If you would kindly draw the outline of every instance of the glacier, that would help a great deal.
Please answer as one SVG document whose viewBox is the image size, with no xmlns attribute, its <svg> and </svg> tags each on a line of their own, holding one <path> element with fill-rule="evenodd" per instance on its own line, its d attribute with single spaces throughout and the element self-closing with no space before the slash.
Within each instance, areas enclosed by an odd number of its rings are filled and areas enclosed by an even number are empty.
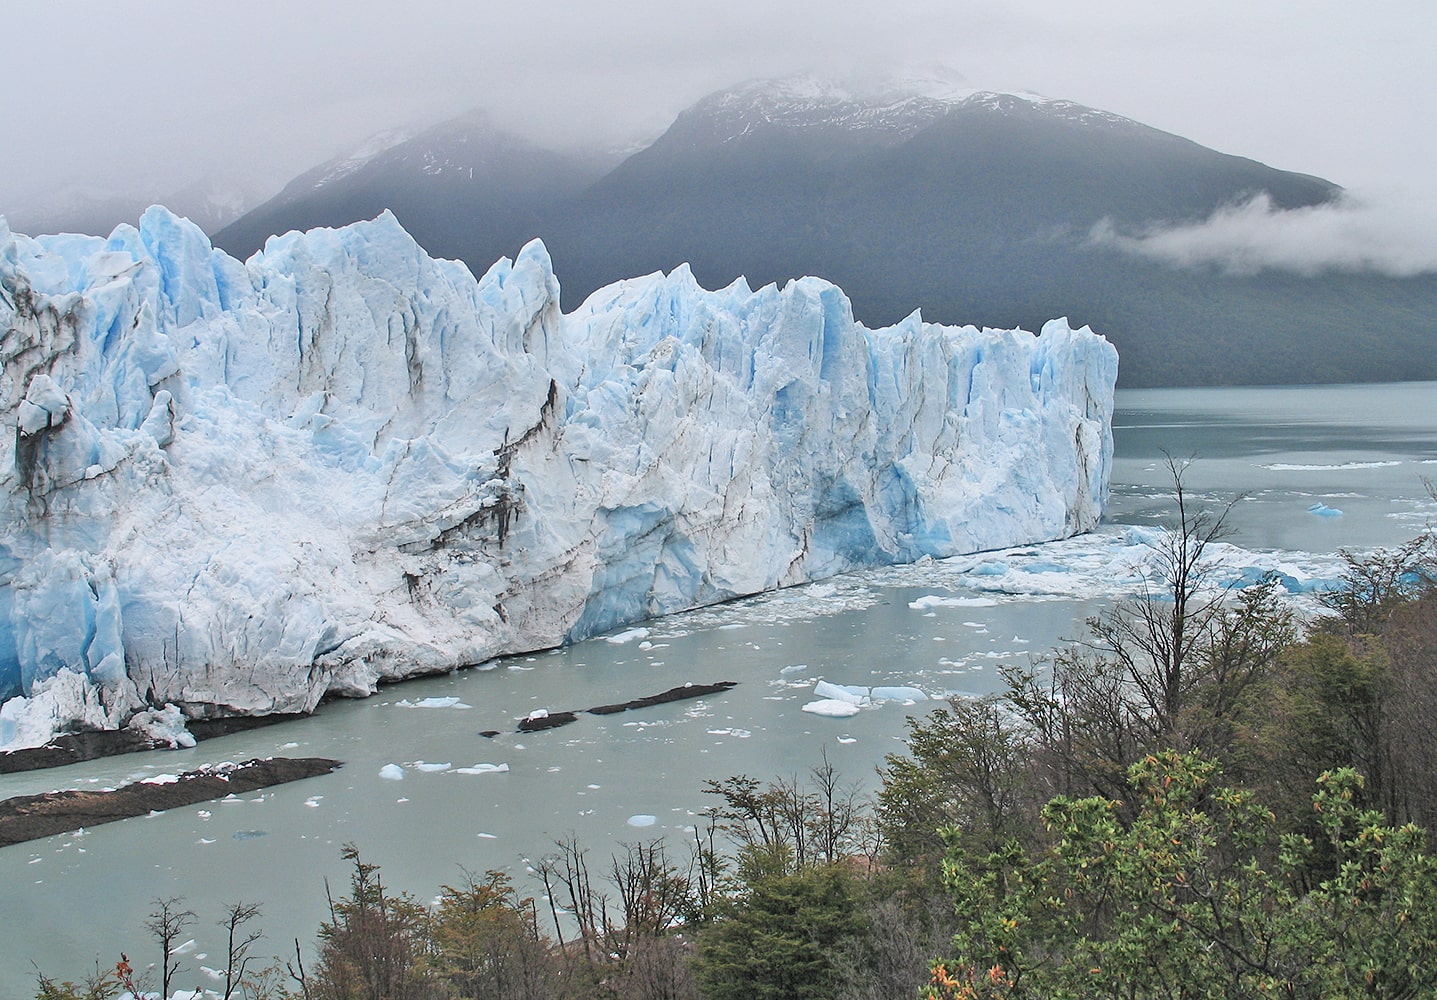
<svg viewBox="0 0 1437 1000">
<path fill-rule="evenodd" d="M 444 671 L 593 636 L 639 620 L 866 568 L 1063 538 L 1094 527 L 1107 500 L 1117 353 L 1103 337 L 1055 319 L 1040 334 L 926 324 L 917 313 L 880 331 L 858 325 L 840 288 L 813 277 L 753 290 L 741 279 L 718 291 L 702 290 L 686 267 L 615 283 L 563 315 L 554 265 L 537 239 L 476 278 L 462 262 L 430 259 L 390 214 L 341 229 L 284 234 L 243 263 L 215 249 L 199 227 L 157 206 L 108 237 L 15 235 L 0 216 L 0 403 L 9 433 L 0 434 L 0 748 L 38 745 L 61 731 L 222 715 L 312 711 L 324 696 L 368 696 L 381 682 Z"/>
</svg>

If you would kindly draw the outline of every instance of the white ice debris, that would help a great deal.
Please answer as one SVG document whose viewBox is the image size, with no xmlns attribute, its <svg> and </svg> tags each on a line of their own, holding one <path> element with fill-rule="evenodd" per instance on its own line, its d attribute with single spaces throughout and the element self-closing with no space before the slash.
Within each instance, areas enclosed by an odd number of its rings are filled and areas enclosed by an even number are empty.
<svg viewBox="0 0 1437 1000">
<path fill-rule="evenodd" d="M 13 431 L 0 434 L 0 718 L 0 746 L 34 745 L 67 726 L 120 727 L 136 713 L 168 704 L 235 715 L 310 710 L 326 695 L 368 696 L 384 681 L 435 673 L 614 630 L 639 620 L 862 568 L 1018 545 L 1085 532 L 1097 523 L 1107 497 L 1116 352 L 1103 338 L 1054 320 L 1039 334 L 925 324 L 917 314 L 881 331 L 858 325 L 841 290 L 813 277 L 752 291 L 742 280 L 717 291 L 701 290 L 687 267 L 603 287 L 567 316 L 547 251 L 537 240 L 476 279 L 463 263 L 429 259 L 389 212 L 368 223 L 276 237 L 245 263 L 216 251 L 198 227 L 156 206 L 109 237 L 14 235 L 0 218 L 0 417 Z"/>
<path fill-rule="evenodd" d="M 449 708 L 468 709 L 473 707 L 461 701 L 460 697 L 452 696 L 444 697 L 430 697 L 413 701 L 402 699 L 395 703 L 395 707 L 428 709 Z"/>
<path fill-rule="evenodd" d="M 802 711 L 817 715 L 835 718 L 842 718 L 858 714 L 861 709 L 859 705 L 851 701 L 834 699 L 820 699 L 806 703 L 802 707 Z"/>
<path fill-rule="evenodd" d="M 128 727 L 141 733 L 152 740 L 169 745 L 172 749 L 183 747 L 187 748 L 196 746 L 195 737 L 187 730 L 184 717 L 178 707 L 169 703 L 163 709 L 142 711 L 135 714 L 129 721 Z"/>
<path fill-rule="evenodd" d="M 980 597 L 960 597 L 933 595 L 927 595 L 908 603 L 909 608 L 916 610 L 927 610 L 938 607 L 985 607 L 996 606 L 998 602 L 994 598 Z"/>
<path fill-rule="evenodd" d="M 402 767 L 394 763 L 387 763 L 379 770 L 378 774 L 380 778 L 388 780 L 402 780 L 404 777 L 404 771 Z"/>
<path fill-rule="evenodd" d="M 902 685 L 865 686 L 857 685 L 838 685 L 820 679 L 814 686 L 813 693 L 821 701 L 813 704 L 819 704 L 830 701 L 847 704 L 860 708 L 887 701 L 896 701 L 909 703 L 929 700 L 929 696 L 917 687 Z M 823 714 L 834 714 L 830 711 L 805 706 L 803 710 Z M 855 714 L 846 711 L 844 715 Z"/>
</svg>

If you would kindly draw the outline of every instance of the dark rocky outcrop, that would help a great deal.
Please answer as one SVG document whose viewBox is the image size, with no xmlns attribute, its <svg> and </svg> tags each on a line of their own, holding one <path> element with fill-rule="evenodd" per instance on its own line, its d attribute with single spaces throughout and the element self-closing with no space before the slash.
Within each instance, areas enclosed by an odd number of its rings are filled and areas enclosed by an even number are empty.
<svg viewBox="0 0 1437 1000">
<path fill-rule="evenodd" d="M 687 684 L 675 687 L 655 695 L 647 696 L 623 702 L 570 711 L 552 712 L 545 715 L 527 717 L 519 722 L 517 731 L 523 733 L 540 731 L 555 728 L 575 722 L 579 714 L 609 715 L 722 693 L 736 686 L 737 682 L 724 681 L 707 684 Z M 480 733 L 487 736 L 491 733 Z"/>
<path fill-rule="evenodd" d="M 0 802 L 0 847 L 88 827 L 219 798 L 329 773 L 343 765 L 340 761 L 327 758 L 268 758 L 199 769 L 178 775 L 176 780 L 163 783 L 136 782 L 108 791 L 63 791 L 16 797 Z"/>
</svg>

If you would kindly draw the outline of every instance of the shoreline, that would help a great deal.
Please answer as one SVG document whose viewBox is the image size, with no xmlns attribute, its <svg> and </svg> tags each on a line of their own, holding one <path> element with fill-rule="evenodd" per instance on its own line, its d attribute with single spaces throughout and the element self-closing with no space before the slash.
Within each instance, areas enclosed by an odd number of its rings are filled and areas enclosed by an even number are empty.
<svg viewBox="0 0 1437 1000">
<path fill-rule="evenodd" d="M 133 729 L 97 730 L 60 735 L 43 746 L 0 752 L 0 775 L 55 768 L 97 759 L 150 750 L 175 749 L 170 744 L 147 736 Z M 198 743 L 222 736 L 309 717 L 307 713 L 278 713 L 268 715 L 223 717 L 199 720 L 186 720 L 185 727 Z"/>
<path fill-rule="evenodd" d="M 0 848 L 88 827 L 186 806 L 330 773 L 343 766 L 343 762 L 330 758 L 289 758 L 277 757 L 204 767 L 162 780 L 152 779 L 132 782 L 107 791 L 70 790 L 18 796 L 0 801 Z"/>
</svg>

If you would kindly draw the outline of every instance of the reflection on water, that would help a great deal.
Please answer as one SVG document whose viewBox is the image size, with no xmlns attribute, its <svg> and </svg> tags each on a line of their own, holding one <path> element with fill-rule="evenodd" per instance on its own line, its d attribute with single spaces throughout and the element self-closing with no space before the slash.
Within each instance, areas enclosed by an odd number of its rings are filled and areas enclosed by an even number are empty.
<svg viewBox="0 0 1437 1000">
<path fill-rule="evenodd" d="M 365 701 L 330 703 L 311 719 L 211 741 L 191 750 L 128 756 L 54 771 L 0 777 L 4 797 L 66 787 L 103 787 L 213 761 L 279 754 L 334 756 L 347 762 L 335 775 L 0 850 L 7 939 L 0 953 L 0 996 L 27 996 L 34 980 L 30 961 L 67 978 L 82 975 L 92 960 L 153 951 L 140 928 L 153 898 L 182 895 L 199 916 L 181 984 L 213 986 L 202 969 L 220 964 L 220 908 L 229 901 L 260 901 L 269 952 L 292 951 L 295 936 L 309 943 L 325 911 L 324 878 L 339 888 L 348 878 L 338 848 L 355 842 L 394 887 L 426 898 L 459 869 L 508 868 L 524 886 L 526 863 L 572 832 L 603 858 L 616 843 L 683 834 L 707 805 L 702 782 L 744 772 L 762 778 L 805 772 L 824 750 L 848 778 L 871 789 L 885 753 L 901 751 L 905 717 L 923 706 L 890 702 L 838 720 L 802 712 L 819 678 L 846 685 L 912 685 L 936 696 L 994 690 L 1002 663 L 1029 663 L 1081 629 L 1083 618 L 1120 593 L 1141 552 L 1123 526 L 1155 524 L 1169 513 L 1164 455 L 1199 458 L 1186 477 L 1192 493 L 1218 504 L 1247 493 L 1231 514 L 1238 545 L 1277 554 L 1247 556 L 1304 580 L 1335 573 L 1334 549 L 1395 544 L 1418 532 L 1437 510 L 1421 481 L 1437 471 L 1437 383 L 1405 386 L 1126 391 L 1119 394 L 1111 522 L 1093 536 L 1047 546 L 855 576 L 655 622 L 617 643 L 601 639 L 456 675 L 412 682 Z M 536 709 L 573 709 L 657 693 L 681 683 L 740 682 L 725 694 L 610 716 L 584 716 L 560 730 L 519 735 L 515 723 Z M 1320 518 L 1307 509 L 1316 502 L 1343 513 Z"/>
</svg>

